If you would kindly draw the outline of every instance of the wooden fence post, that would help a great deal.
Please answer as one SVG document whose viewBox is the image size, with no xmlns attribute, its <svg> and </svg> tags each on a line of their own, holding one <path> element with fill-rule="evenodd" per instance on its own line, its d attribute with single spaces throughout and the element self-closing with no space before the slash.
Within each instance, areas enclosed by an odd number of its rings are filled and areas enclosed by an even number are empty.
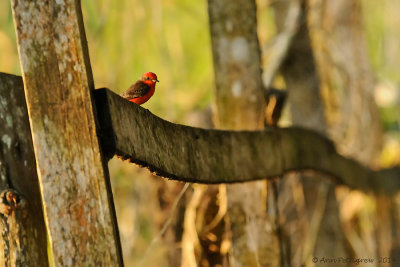
<svg viewBox="0 0 400 267">
<path fill-rule="evenodd" d="M 259 130 L 264 128 L 264 115 L 265 103 L 263 95 L 263 87 L 261 73 L 261 57 L 257 31 L 257 9 L 255 0 L 242 0 L 238 1 L 220 0 L 208 0 L 208 7 L 216 89 L 216 123 L 218 128 L 241 130 Z M 279 242 L 272 223 L 266 212 L 266 202 L 265 193 L 266 185 L 264 181 L 249 184 L 231 185 L 227 186 L 228 214 L 231 225 L 232 237 L 232 261 L 234 265 L 253 266 L 278 266 L 280 261 L 280 251 Z M 243 167 L 245 163 L 241 162 L 239 166 Z"/>
<path fill-rule="evenodd" d="M 81 12 L 80 0 L 69 0 L 47 1 L 12 0 L 12 4 L 27 103 L 44 209 L 44 215 L 48 230 L 50 247 L 53 255 L 51 262 L 58 266 L 74 266 L 85 264 L 96 266 L 115 266 L 122 265 L 122 258 L 106 163 L 101 152 L 95 122 L 95 113 L 91 92 L 94 88 Z"/>
<path fill-rule="evenodd" d="M 17 76 L 0 73 L 0 234 L 0 266 L 48 266 L 46 231 L 43 215 L 34 154 L 24 93 L 22 78 Z"/>
</svg>

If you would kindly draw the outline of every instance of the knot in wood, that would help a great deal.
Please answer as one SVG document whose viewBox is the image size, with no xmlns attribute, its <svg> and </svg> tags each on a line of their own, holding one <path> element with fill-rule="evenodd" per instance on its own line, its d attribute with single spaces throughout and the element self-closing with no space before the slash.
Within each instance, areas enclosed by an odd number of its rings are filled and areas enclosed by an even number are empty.
<svg viewBox="0 0 400 267">
<path fill-rule="evenodd" d="M 16 191 L 12 189 L 4 189 L 0 194 L 0 213 L 7 216 L 14 212 L 19 208 L 21 207 L 24 202 L 22 196 Z"/>
</svg>

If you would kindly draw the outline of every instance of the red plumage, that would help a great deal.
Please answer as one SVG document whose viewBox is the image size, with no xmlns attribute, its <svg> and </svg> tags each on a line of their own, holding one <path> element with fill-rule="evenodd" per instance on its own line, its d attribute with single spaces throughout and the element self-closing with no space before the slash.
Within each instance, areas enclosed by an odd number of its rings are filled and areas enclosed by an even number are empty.
<svg viewBox="0 0 400 267">
<path fill-rule="evenodd" d="M 142 75 L 141 79 L 140 79 L 128 88 L 125 92 L 120 95 L 130 101 L 140 105 L 146 102 L 153 96 L 155 89 L 155 84 L 160 81 L 158 81 L 156 74 L 155 74 L 151 72 L 147 72 Z"/>
</svg>

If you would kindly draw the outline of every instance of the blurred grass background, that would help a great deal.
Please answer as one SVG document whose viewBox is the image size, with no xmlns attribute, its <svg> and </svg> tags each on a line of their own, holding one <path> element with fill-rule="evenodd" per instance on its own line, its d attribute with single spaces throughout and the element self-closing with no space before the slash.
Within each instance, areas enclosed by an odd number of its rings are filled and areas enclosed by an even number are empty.
<svg viewBox="0 0 400 267">
<path fill-rule="evenodd" d="M 151 71 L 157 74 L 160 82 L 152 99 L 143 106 L 158 116 L 173 122 L 186 123 L 190 113 L 212 106 L 214 73 L 213 73 L 206 1 L 172 0 L 151 0 L 147 1 L 129 0 L 83 0 L 82 5 L 91 61 L 96 88 L 107 87 L 119 93 L 123 91 L 139 78 L 143 72 Z M 385 143 L 381 158 L 382 166 L 400 165 L 400 93 L 399 89 L 400 81 L 399 63 L 400 59 L 400 19 L 398 12 L 400 8 L 400 0 L 357 0 L 363 7 L 365 31 L 368 42 L 371 62 L 377 79 L 376 97 L 385 131 Z M 163 266 L 166 260 L 164 256 L 168 248 L 159 243 L 152 247 L 151 253 L 144 255 L 147 247 L 158 231 L 158 225 L 166 218 L 160 218 L 157 200 L 157 188 L 154 188 L 154 178 L 147 171 L 113 158 L 109 163 L 126 266 L 135 266 L 139 261 L 145 266 Z M 0 1 L 0 71 L 16 74 L 21 74 L 11 10 L 9 1 Z M 262 48 L 274 35 L 273 15 L 267 0 L 258 0 L 259 36 Z"/>
</svg>

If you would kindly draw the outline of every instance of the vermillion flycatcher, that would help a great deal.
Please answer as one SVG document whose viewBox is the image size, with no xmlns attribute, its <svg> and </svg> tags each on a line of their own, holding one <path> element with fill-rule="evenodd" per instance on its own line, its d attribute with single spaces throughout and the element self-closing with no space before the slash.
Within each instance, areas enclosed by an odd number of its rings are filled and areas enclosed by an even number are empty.
<svg viewBox="0 0 400 267">
<path fill-rule="evenodd" d="M 153 95 L 155 90 L 155 86 L 158 81 L 157 76 L 155 73 L 149 72 L 147 72 L 143 74 L 141 78 L 128 88 L 125 92 L 120 95 L 130 101 L 140 105 L 148 101 Z"/>
</svg>

